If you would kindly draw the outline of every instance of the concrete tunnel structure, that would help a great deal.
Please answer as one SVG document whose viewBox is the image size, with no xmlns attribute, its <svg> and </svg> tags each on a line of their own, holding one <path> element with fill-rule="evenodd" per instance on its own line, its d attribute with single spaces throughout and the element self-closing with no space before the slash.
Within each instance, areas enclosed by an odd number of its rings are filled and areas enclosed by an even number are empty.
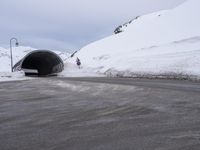
<svg viewBox="0 0 200 150">
<path fill-rule="evenodd" d="M 25 75 L 29 75 L 46 76 L 55 75 L 58 73 L 62 72 L 64 69 L 64 64 L 61 58 L 55 53 L 51 51 L 47 50 L 36 50 L 29 53 L 22 59 L 13 67 L 14 71 L 19 70 L 23 70 L 25 73 Z"/>
</svg>

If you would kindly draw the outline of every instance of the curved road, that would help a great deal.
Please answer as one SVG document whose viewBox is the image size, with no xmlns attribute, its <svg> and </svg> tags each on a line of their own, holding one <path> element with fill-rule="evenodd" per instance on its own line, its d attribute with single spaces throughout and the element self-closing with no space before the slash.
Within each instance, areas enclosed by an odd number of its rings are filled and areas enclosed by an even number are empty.
<svg viewBox="0 0 200 150">
<path fill-rule="evenodd" d="M 109 78 L 54 78 L 43 78 L 31 80 L 0 83 L 0 150 L 96 150 L 199 150 L 200 144 L 200 83 L 185 81 L 160 80 Z"/>
</svg>

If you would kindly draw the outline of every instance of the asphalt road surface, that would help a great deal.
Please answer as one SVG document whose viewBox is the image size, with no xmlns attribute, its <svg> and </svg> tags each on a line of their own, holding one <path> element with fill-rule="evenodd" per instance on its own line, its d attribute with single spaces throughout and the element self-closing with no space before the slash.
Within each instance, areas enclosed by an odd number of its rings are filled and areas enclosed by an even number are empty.
<svg viewBox="0 0 200 150">
<path fill-rule="evenodd" d="M 110 78 L 43 78 L 25 81 L 5 82 L 0 84 L 0 150 L 200 150 L 200 83 L 185 81 L 161 80 L 128 79 Z"/>
</svg>

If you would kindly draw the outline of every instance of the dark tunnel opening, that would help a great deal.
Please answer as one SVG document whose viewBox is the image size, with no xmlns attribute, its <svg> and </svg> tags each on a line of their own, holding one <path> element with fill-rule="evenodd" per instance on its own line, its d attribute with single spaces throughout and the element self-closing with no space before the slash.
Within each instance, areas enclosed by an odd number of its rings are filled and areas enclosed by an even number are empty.
<svg viewBox="0 0 200 150">
<path fill-rule="evenodd" d="M 44 76 L 55 75 L 60 72 L 62 72 L 64 68 L 64 64 L 60 57 L 56 54 L 50 51 L 42 50 L 38 50 L 30 53 L 26 56 L 24 58 L 22 61 L 21 65 L 21 69 L 25 72 L 25 75 L 31 75 Z"/>
</svg>

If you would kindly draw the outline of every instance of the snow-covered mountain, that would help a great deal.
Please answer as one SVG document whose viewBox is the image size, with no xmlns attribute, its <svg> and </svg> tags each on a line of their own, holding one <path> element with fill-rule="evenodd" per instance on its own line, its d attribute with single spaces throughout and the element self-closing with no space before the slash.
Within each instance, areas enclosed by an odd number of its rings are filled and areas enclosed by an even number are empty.
<svg viewBox="0 0 200 150">
<path fill-rule="evenodd" d="M 121 27 L 122 32 L 90 44 L 82 48 L 76 55 L 76 56 L 80 58 L 84 67 L 89 67 L 94 69 L 98 72 L 115 75 L 126 76 L 155 76 L 189 76 L 200 77 L 200 20 L 199 16 L 200 12 L 200 0 L 187 0 L 185 3 L 173 9 L 158 12 L 143 16 L 138 17 Z"/>
</svg>

